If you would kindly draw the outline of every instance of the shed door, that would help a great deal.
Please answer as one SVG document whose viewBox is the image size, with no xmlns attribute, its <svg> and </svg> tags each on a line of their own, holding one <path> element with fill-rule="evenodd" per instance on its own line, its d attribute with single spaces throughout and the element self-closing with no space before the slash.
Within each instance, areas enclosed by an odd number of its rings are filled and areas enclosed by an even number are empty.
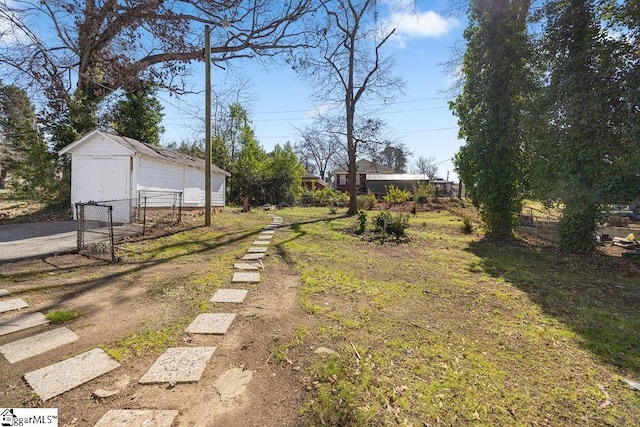
<svg viewBox="0 0 640 427">
<path fill-rule="evenodd" d="M 73 177 L 74 197 L 76 202 L 130 199 L 130 156 L 113 156 L 111 157 L 82 157 L 74 158 L 75 165 Z M 114 206 L 114 222 L 128 222 L 129 211 L 128 207 L 117 214 Z"/>
</svg>

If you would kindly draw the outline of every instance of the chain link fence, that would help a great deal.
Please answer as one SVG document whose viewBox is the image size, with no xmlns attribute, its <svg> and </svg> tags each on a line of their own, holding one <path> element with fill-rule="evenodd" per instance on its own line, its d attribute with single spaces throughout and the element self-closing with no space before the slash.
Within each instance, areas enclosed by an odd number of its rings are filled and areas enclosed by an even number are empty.
<svg viewBox="0 0 640 427">
<path fill-rule="evenodd" d="M 107 259 L 112 262 L 116 262 L 115 249 L 115 244 L 127 236 L 138 234 L 144 235 L 150 226 L 171 225 L 180 223 L 182 214 L 182 192 L 139 191 L 138 198 L 81 203 L 75 204 L 77 223 L 77 245 L 78 253 Z"/>
</svg>

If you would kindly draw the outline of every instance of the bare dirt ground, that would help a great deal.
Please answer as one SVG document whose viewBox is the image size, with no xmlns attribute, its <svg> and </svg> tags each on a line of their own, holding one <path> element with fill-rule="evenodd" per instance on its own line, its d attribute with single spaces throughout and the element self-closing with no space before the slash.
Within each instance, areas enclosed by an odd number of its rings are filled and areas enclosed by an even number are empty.
<svg viewBox="0 0 640 427">
<path fill-rule="evenodd" d="M 249 293 L 244 303 L 230 308 L 239 314 L 226 336 L 202 336 L 183 334 L 181 340 L 188 346 L 213 346 L 218 347 L 200 381 L 192 384 L 162 385 L 139 385 L 137 381 L 157 358 L 156 354 L 146 354 L 123 361 L 123 366 L 97 379 L 45 402 L 41 402 L 21 377 L 25 373 L 110 342 L 127 332 L 144 329 L 145 325 L 182 316 L 181 307 L 155 300 L 150 305 L 145 281 L 123 275 L 118 277 L 127 267 L 118 265 L 100 265 L 101 272 L 110 269 L 113 279 L 97 284 L 79 277 L 76 283 L 61 283 L 56 274 L 60 269 L 89 271 L 100 263 L 74 254 L 40 260 L 2 265 L 2 274 L 38 271 L 46 280 L 38 280 L 39 288 L 48 287 L 47 292 L 28 292 L 29 283 L 17 283 L 9 289 L 31 305 L 26 312 L 47 312 L 56 307 L 83 312 L 84 316 L 65 325 L 81 337 L 75 343 L 11 365 L 3 357 L 0 363 L 0 376 L 3 387 L 0 396 L 1 405 L 7 407 L 57 407 L 63 427 L 93 425 L 110 409 L 176 409 L 181 412 L 175 423 L 180 426 L 237 426 L 241 425 L 292 426 L 302 424 L 298 410 L 306 399 L 300 364 L 293 361 L 283 363 L 272 357 L 271 348 L 291 340 L 297 326 L 305 321 L 305 315 L 296 300 L 299 279 L 286 264 L 274 256 L 268 261 L 260 284 L 247 287 Z M 235 400 L 223 402 L 212 384 L 223 372 L 234 367 L 256 371 L 245 392 Z M 0 345 L 54 327 L 46 326 L 0 337 Z M 112 397 L 100 399 L 91 396 L 96 389 L 111 390 L 126 383 L 123 391 Z M 176 266 L 165 264 L 144 274 L 170 275 Z M 5 313 L 0 321 L 16 314 Z"/>
<path fill-rule="evenodd" d="M 24 380 L 24 374 L 100 346 L 110 346 L 121 337 L 144 331 L 157 329 L 178 319 L 193 317 L 193 311 L 155 289 L 160 277 L 163 283 L 185 281 L 185 269 L 203 263 L 201 259 L 179 262 L 121 263 L 111 264 L 77 255 L 64 255 L 0 265 L 0 278 L 12 277 L 14 282 L 0 285 L 28 303 L 29 307 L 18 312 L 0 314 L 0 321 L 25 313 L 64 310 L 81 312 L 84 316 L 63 324 L 81 338 L 76 342 L 13 364 L 0 357 L 0 407 L 58 407 L 61 426 L 93 426 L 109 409 L 179 409 L 176 426 L 293 426 L 305 424 L 299 411 L 309 397 L 304 377 L 305 365 L 304 354 L 297 360 L 279 360 L 271 350 L 295 339 L 296 328 L 310 320 L 297 301 L 300 278 L 272 249 L 265 262 L 260 285 L 222 286 L 248 289 L 249 293 L 243 304 L 228 306 L 212 304 L 212 312 L 230 311 L 238 314 L 228 333 L 223 336 L 212 336 L 180 334 L 177 345 L 218 347 L 200 381 L 189 384 L 139 385 L 138 380 L 159 356 L 158 350 L 125 357 L 120 368 L 45 402 L 41 401 Z M 255 372 L 244 393 L 233 400 L 223 401 L 212 383 L 225 371 L 237 367 Z M 30 218 L 29 208 L 22 204 L 4 203 L 2 219 L 5 223 Z M 0 337 L 0 345 L 58 327 L 58 325 L 47 325 Z M 122 391 L 112 397 L 98 398 L 92 394 L 99 389 Z M 233 263 L 227 266 L 229 281 L 233 273 Z M 308 348 L 309 359 L 314 349 Z"/>
</svg>

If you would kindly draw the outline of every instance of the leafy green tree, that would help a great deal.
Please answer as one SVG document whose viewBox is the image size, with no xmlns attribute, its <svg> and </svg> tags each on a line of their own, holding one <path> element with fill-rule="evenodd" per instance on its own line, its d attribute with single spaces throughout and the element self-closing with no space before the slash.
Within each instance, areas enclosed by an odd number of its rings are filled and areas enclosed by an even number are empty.
<svg viewBox="0 0 640 427">
<path fill-rule="evenodd" d="M 232 164 L 230 183 L 230 200 L 239 204 L 245 196 L 251 204 L 260 204 L 264 201 L 265 194 L 263 183 L 265 179 L 265 165 L 266 155 L 253 136 L 253 130 L 245 135 L 246 139 L 243 139 L 241 148 L 236 162 Z"/>
<path fill-rule="evenodd" d="M 450 106 L 457 116 L 460 127 L 460 135 L 467 142 L 455 156 L 455 166 L 484 222 L 488 236 L 502 239 L 511 235 L 515 224 L 515 213 L 520 212 L 525 179 L 523 172 L 523 140 L 522 111 L 533 81 L 526 67 L 532 53 L 525 25 L 530 2 L 517 0 L 481 0 L 471 2 L 469 12 L 469 25 L 464 34 L 468 46 L 463 61 L 464 84 L 462 92 Z"/>
<path fill-rule="evenodd" d="M 550 1 L 546 8 L 547 27 L 543 44 L 547 81 L 536 101 L 537 120 L 535 124 L 537 131 L 531 142 L 531 177 L 534 190 L 539 197 L 551 200 L 560 200 L 564 205 L 563 216 L 559 224 L 560 248 L 571 252 L 592 251 L 595 247 L 595 231 L 604 204 L 622 200 L 640 192 L 638 151 L 637 86 L 632 89 L 629 85 L 633 80 L 637 84 L 637 62 L 628 43 L 607 37 L 596 14 L 593 2 L 588 0 Z"/>
<path fill-rule="evenodd" d="M 190 142 L 191 141 L 183 141 L 179 143 L 174 142 L 167 144 L 166 148 L 173 150 L 192 157 L 196 158 L 205 159 L 205 145 L 203 140 Z M 218 165 L 214 160 L 213 162 L 217 167 Z"/>
<path fill-rule="evenodd" d="M 267 158 L 265 167 L 264 200 L 266 203 L 291 205 L 302 195 L 302 178 L 305 172 L 304 168 L 295 153 L 290 144 L 286 143 L 282 149 L 278 144 Z"/>
<path fill-rule="evenodd" d="M 112 121 L 111 125 L 118 134 L 128 137 L 153 145 L 160 146 L 160 136 L 164 132 L 164 128 L 160 125 L 164 114 L 162 113 L 163 107 L 156 97 L 157 90 L 149 84 L 142 84 L 140 89 L 125 93 L 125 98 L 117 102 L 112 111 Z"/>
<path fill-rule="evenodd" d="M 412 154 L 404 144 L 391 145 L 390 143 L 384 146 L 381 150 L 377 152 L 373 159 L 378 163 L 378 165 L 387 167 L 391 169 L 396 173 L 405 173 L 407 168 L 407 163 L 408 157 Z"/>
<path fill-rule="evenodd" d="M 0 133 L 3 137 L 0 141 L 0 176 L 3 180 L 7 172 L 11 171 L 13 179 L 13 189 L 19 197 L 48 202 L 54 200 L 59 194 L 58 190 L 60 179 L 56 171 L 58 166 L 55 156 L 50 153 L 42 135 L 37 127 L 35 109 L 25 91 L 14 85 L 3 86 L 0 89 Z"/>
</svg>

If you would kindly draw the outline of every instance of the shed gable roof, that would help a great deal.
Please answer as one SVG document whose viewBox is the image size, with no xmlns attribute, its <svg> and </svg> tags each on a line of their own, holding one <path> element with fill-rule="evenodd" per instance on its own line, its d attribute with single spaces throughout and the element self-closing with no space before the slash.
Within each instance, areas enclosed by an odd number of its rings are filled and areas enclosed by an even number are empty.
<svg viewBox="0 0 640 427">
<path fill-rule="evenodd" d="M 110 139 L 135 154 L 154 159 L 162 160 L 178 164 L 197 169 L 204 170 L 206 165 L 204 160 L 186 155 L 179 152 L 160 147 L 155 146 L 130 138 L 102 131 L 96 129 L 86 135 L 68 146 L 59 151 L 59 155 L 63 155 L 68 153 L 72 153 L 74 149 L 85 143 L 96 135 L 101 135 Z M 229 177 L 229 173 L 212 164 L 211 169 L 213 173 L 223 174 Z"/>
</svg>

